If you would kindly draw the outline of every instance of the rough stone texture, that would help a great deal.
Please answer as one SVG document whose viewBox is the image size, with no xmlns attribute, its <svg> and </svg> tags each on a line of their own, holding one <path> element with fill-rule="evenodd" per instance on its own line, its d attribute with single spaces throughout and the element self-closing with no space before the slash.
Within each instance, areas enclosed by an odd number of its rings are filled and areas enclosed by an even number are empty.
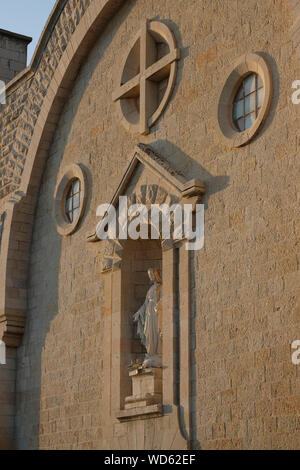
<svg viewBox="0 0 300 470">
<path fill-rule="evenodd" d="M 48 87 L 70 38 L 76 27 L 79 23 L 91 0 L 69 0 L 65 2 L 65 6 L 49 39 L 45 48 L 34 76 L 25 81 L 14 91 L 8 95 L 7 100 L 8 105 L 1 114 L 0 119 L 0 198 L 10 193 L 16 189 L 20 183 L 26 157 L 30 141 L 33 134 L 35 124 L 40 113 L 44 98 L 46 95 Z"/>
<path fill-rule="evenodd" d="M 108 201 L 128 164 L 128 158 L 137 142 L 148 143 L 188 177 L 198 177 L 207 183 L 205 249 L 193 256 L 193 391 L 192 395 L 194 446 L 205 449 L 300 449 L 300 399 L 299 368 L 291 363 L 291 343 L 300 336 L 299 295 L 299 108 L 291 103 L 291 83 L 300 77 L 298 23 L 299 1 L 274 0 L 239 2 L 235 0 L 189 0 L 189 14 L 185 15 L 186 0 L 157 2 L 146 0 L 129 0 L 117 14 L 92 49 L 77 77 L 58 124 L 43 175 L 35 217 L 30 259 L 28 312 L 24 340 L 18 351 L 16 441 L 17 448 L 130 448 L 135 447 L 164 448 L 164 436 L 129 432 L 131 427 L 115 426 L 114 441 L 105 442 L 105 424 L 100 410 L 106 387 L 103 379 L 104 296 L 101 274 L 103 245 L 86 244 L 86 236 L 94 231 L 97 205 Z M 127 53 L 127 44 L 146 17 L 162 19 L 172 28 L 182 52 L 175 92 L 164 114 L 148 137 L 130 135 L 121 126 L 112 97 L 119 78 L 118 55 Z M 9 103 L 0 116 L 0 189 L 3 197 L 20 184 L 28 145 L 52 75 L 61 53 L 89 2 L 72 0 L 67 3 L 35 75 L 10 94 Z M 261 51 L 271 67 L 274 83 L 274 100 L 264 127 L 249 145 L 234 151 L 225 148 L 219 141 L 215 111 L 224 80 L 236 58 L 251 51 Z M 85 216 L 78 231 L 68 239 L 59 238 L 51 213 L 58 170 L 74 162 L 81 162 L 89 173 L 90 196 Z"/>
</svg>

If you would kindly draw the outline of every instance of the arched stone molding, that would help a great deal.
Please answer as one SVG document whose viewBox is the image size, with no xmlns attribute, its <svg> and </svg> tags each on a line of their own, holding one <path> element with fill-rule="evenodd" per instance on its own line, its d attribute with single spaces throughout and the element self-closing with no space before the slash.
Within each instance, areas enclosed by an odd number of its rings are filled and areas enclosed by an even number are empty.
<svg viewBox="0 0 300 470">
<path fill-rule="evenodd" d="M 91 48 L 113 15 L 126 0 L 87 0 L 81 4 L 86 5 L 86 9 L 82 9 L 74 31 L 62 49 L 62 53 L 51 79 L 47 76 L 48 83 L 45 87 L 46 78 L 37 64 L 44 66 L 42 52 L 51 39 L 50 33 L 68 2 L 58 0 L 39 45 L 31 66 L 12 81 L 8 86 L 8 107 L 12 98 L 23 93 L 23 102 L 26 95 L 25 87 L 29 88 L 29 78 L 33 78 L 32 86 L 41 96 L 41 107 L 37 116 L 31 116 L 28 110 L 23 110 L 30 122 L 19 125 L 21 131 L 22 126 L 28 124 L 33 130 L 28 140 L 28 147 L 19 143 L 19 150 L 25 153 L 20 160 L 25 161 L 21 184 L 14 185 L 15 191 L 13 195 L 6 197 L 3 212 L 6 212 L 5 230 L 2 239 L 2 247 L 0 257 L 1 272 L 0 281 L 0 338 L 15 347 L 19 345 L 23 334 L 25 322 L 27 305 L 27 290 L 26 285 L 33 217 L 36 201 L 44 166 L 61 110 L 70 91 L 79 68 L 86 58 Z M 25 248 L 20 249 L 17 241 L 25 241 Z M 28 106 L 32 104 L 29 99 Z"/>
<path fill-rule="evenodd" d="M 21 214 L 17 204 L 21 204 L 21 196 L 16 195 L 16 197 L 7 202 L 5 206 L 5 228 L 2 235 L 0 257 L 0 337 L 5 343 L 7 347 L 18 347 L 20 343 L 24 330 L 26 316 L 27 300 L 27 291 L 26 287 L 27 279 L 27 269 L 29 254 L 29 249 L 19 250 L 19 242 L 25 242 L 24 246 L 31 237 L 31 232 L 26 232 L 27 228 L 24 224 L 25 213 Z M 28 215 L 28 220 L 33 216 Z"/>
<path fill-rule="evenodd" d="M 202 197 L 205 192 L 205 184 L 198 179 L 188 179 L 153 150 L 150 146 L 140 143 L 136 147 L 129 165 L 111 201 L 111 205 L 117 208 L 120 196 L 124 194 L 138 165 L 141 164 L 156 177 L 155 183 L 145 184 L 141 185 L 128 195 L 128 205 L 133 204 L 143 204 L 148 208 L 153 204 L 179 204 L 183 205 L 187 203 L 195 205 Z M 124 244 L 122 240 L 107 240 L 105 243 L 105 251 L 103 265 L 103 272 L 110 269 L 116 264 L 117 268 L 121 260 L 121 256 Z M 99 242 L 96 232 L 87 238 L 89 242 Z M 166 250 L 170 246 L 171 240 L 166 240 L 162 242 Z"/>
<path fill-rule="evenodd" d="M 72 83 L 72 78 L 80 65 L 85 59 L 85 54 L 89 49 L 89 44 L 98 36 L 118 7 L 125 2 L 121 0 L 109 1 L 91 0 L 88 9 L 90 19 L 85 18 L 84 22 L 91 24 L 90 28 L 86 25 L 76 29 L 69 44 L 69 52 L 64 51 L 60 62 L 67 61 L 68 67 L 64 64 L 56 75 L 56 80 L 51 78 L 51 85 L 46 90 L 41 86 L 42 93 L 46 93 L 42 106 L 40 117 L 30 116 L 30 120 L 23 123 L 34 128 L 33 139 L 29 138 L 30 146 L 30 151 L 23 152 L 24 143 L 21 139 L 22 129 L 17 125 L 16 145 L 12 149 L 13 153 L 24 158 L 28 155 L 28 165 L 26 162 L 26 170 L 23 175 L 25 192 L 15 191 L 13 197 L 8 197 L 0 212 L 6 214 L 1 244 L 0 261 L 0 338 L 3 338 L 7 345 L 17 347 L 21 339 L 25 322 L 27 305 L 26 300 L 26 290 L 27 268 L 35 203 L 41 175 L 43 171 L 43 166 L 59 114 Z M 27 100 L 25 97 L 36 69 L 26 71 L 11 82 L 8 88 L 9 99 L 8 106 L 12 103 L 18 105 Z M 293 8 L 295 19 L 292 32 L 292 36 L 298 53 L 299 43 L 300 4 L 299 0 L 287 0 Z M 180 433 L 177 428 L 175 436 L 165 433 L 166 442 L 161 444 L 163 448 L 176 448 Z M 28 240 L 28 248 L 21 254 L 16 246 L 19 240 Z M 135 435 L 137 440 L 145 438 L 137 426 Z M 47 41 L 43 39 L 41 43 L 41 52 Z M 56 3 L 61 6 L 67 3 L 63 0 Z M 36 68 L 40 62 L 40 58 L 36 56 Z M 12 295 L 12 291 L 19 296 L 16 300 Z M 20 186 L 17 180 L 15 190 Z M 170 250 L 166 253 L 171 255 L 174 251 Z M 10 142 L 16 137 L 13 133 Z M 56 18 L 51 25 L 52 30 Z M 26 108 L 23 114 L 27 114 Z"/>
<path fill-rule="evenodd" d="M 171 205 L 179 203 L 179 197 L 169 193 L 162 187 L 156 184 L 149 184 L 138 188 L 137 192 L 133 193 L 128 199 L 128 206 L 132 204 L 142 204 L 146 206 L 149 213 L 152 204 L 166 204 Z M 106 240 L 102 267 L 102 273 L 111 269 L 120 267 L 121 265 L 124 247 L 126 242 L 123 240 L 115 239 L 117 240 Z M 161 233 L 159 234 L 163 250 L 172 248 L 174 244 L 172 240 L 163 240 Z M 128 224 L 131 220 L 129 217 Z"/>
<path fill-rule="evenodd" d="M 55 26 L 68 6 L 69 0 L 57 0 L 41 38 L 30 66 L 9 83 L 7 89 L 7 106 L 3 112 L 3 116 L 9 115 L 9 108 L 13 105 L 18 111 L 19 118 L 18 123 L 14 130 L 8 130 L 8 139 L 2 139 L 0 151 L 6 155 L 10 152 L 25 162 L 21 185 L 15 174 L 12 175 L 12 186 L 15 190 L 14 196 L 10 197 L 2 187 L 0 197 L 7 196 L 0 212 L 6 212 L 5 232 L 2 238 L 1 261 L 0 298 L 0 334 L 4 330 L 11 298 L 6 285 L 8 280 L 10 289 L 17 289 L 24 284 L 14 268 L 11 273 L 7 262 L 8 246 L 14 258 L 18 256 L 18 251 L 14 246 L 14 238 L 18 237 L 15 228 L 11 230 L 13 221 L 18 223 L 26 218 L 26 236 L 30 241 L 32 226 L 31 221 L 44 164 L 60 112 L 67 97 L 77 71 L 85 59 L 89 49 L 116 11 L 127 0 L 89 0 L 77 3 L 83 6 L 77 11 L 73 23 L 74 30 L 69 38 L 63 35 L 64 44 L 60 44 L 61 57 L 53 58 L 53 74 L 51 79 L 48 70 L 44 77 L 42 72 L 46 63 L 46 48 L 55 33 Z M 299 17 L 300 0 L 287 0 L 294 14 L 295 19 L 291 33 L 298 53 Z M 42 103 L 39 114 L 33 115 L 28 111 L 32 103 L 28 96 L 31 86 L 38 94 L 38 101 Z M 25 128 L 30 130 L 25 142 L 19 139 Z M 18 305 L 25 304 L 20 309 L 25 317 L 27 303 L 22 300 Z M 28 249 L 23 254 L 24 262 L 27 270 Z M 22 294 L 23 298 L 27 296 Z"/>
</svg>

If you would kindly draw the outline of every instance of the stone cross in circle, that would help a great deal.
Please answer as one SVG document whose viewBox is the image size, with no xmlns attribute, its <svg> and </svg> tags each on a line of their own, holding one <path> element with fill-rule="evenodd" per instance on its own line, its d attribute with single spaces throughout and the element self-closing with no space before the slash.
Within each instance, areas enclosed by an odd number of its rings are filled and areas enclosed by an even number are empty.
<svg viewBox="0 0 300 470">
<path fill-rule="evenodd" d="M 140 33 L 140 56 L 138 60 L 140 61 L 140 72 L 136 76 L 120 86 L 113 94 L 113 101 L 117 101 L 121 99 L 132 98 L 139 98 L 140 129 L 140 133 L 145 135 L 149 133 L 149 124 L 151 127 L 151 117 L 156 110 L 158 105 L 157 101 L 157 83 L 165 79 L 169 76 L 170 69 L 170 65 L 180 59 L 180 49 L 175 48 L 171 49 L 171 45 L 169 43 L 170 52 L 159 60 L 157 62 L 157 45 L 149 30 L 149 25 L 147 20 L 142 26 Z"/>
</svg>

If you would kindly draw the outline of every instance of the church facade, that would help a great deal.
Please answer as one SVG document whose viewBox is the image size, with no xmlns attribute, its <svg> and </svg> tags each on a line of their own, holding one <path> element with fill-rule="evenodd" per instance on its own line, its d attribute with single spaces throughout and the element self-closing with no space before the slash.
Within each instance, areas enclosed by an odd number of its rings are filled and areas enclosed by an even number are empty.
<svg viewBox="0 0 300 470">
<path fill-rule="evenodd" d="M 5 94 L 0 94 L 0 340 L 5 347 L 5 357 L 0 364 L 0 449 L 149 449 L 153 450 L 300 449 L 300 362 L 293 352 L 300 345 L 299 274 L 299 146 L 300 108 L 295 99 L 295 81 L 300 80 L 300 2 L 296 0 L 163 0 L 57 0 L 45 27 L 30 65 L 26 68 L 26 48 L 29 38 L 0 29 L 0 80 L 5 86 Z M 119 231 L 107 240 L 99 237 L 99 221 L 108 214 L 98 209 L 105 204 L 122 216 L 123 228 L 134 220 L 132 209 L 149 211 L 152 206 L 191 208 L 193 224 L 202 221 L 198 244 L 187 250 L 189 239 L 185 232 L 178 236 L 173 220 L 170 237 L 147 223 L 137 225 L 149 237 L 122 237 Z"/>
</svg>

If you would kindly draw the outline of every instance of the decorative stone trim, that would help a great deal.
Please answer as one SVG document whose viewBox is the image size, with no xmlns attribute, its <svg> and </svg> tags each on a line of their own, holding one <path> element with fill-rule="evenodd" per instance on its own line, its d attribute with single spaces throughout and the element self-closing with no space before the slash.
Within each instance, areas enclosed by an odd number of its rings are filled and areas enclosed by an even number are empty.
<svg viewBox="0 0 300 470">
<path fill-rule="evenodd" d="M 6 87 L 6 93 L 7 105 L 0 109 L 0 160 L 3 170 L 0 175 L 0 200 L 21 187 L 26 195 L 34 159 L 40 158 L 42 151 L 37 149 L 43 134 L 43 150 L 45 155 L 41 158 L 46 158 L 47 150 L 51 142 L 56 122 L 75 77 L 81 65 L 86 59 L 87 54 L 114 14 L 126 0 L 57 0 L 39 41 L 30 65 L 16 76 Z M 48 124 L 47 133 L 43 132 Z"/>
<path fill-rule="evenodd" d="M 139 143 L 136 147 L 131 161 L 112 199 L 110 204 L 117 209 L 119 198 L 126 190 L 134 172 L 140 163 L 152 173 L 156 176 L 158 182 L 164 181 L 172 189 L 168 191 L 160 184 L 152 184 L 144 185 L 131 194 L 128 200 L 128 204 L 143 204 L 150 208 L 151 204 L 173 204 L 178 203 L 182 205 L 187 204 L 196 204 L 200 202 L 205 192 L 205 183 L 198 179 L 193 179 L 189 180 L 179 171 L 172 166 L 149 146 Z M 118 240 L 106 240 L 105 245 L 102 272 L 108 271 L 114 268 L 120 268 L 122 259 L 125 242 L 117 239 Z M 162 240 L 162 249 L 165 251 L 173 248 L 173 240 Z M 99 242 L 96 232 L 86 238 L 88 242 Z"/>
<path fill-rule="evenodd" d="M 271 73 L 268 64 L 261 55 L 251 53 L 244 55 L 238 59 L 233 69 L 226 80 L 218 101 L 217 114 L 217 118 L 221 135 L 225 144 L 232 148 L 237 148 L 247 144 L 255 137 L 261 128 L 268 114 L 272 99 L 273 90 Z M 234 125 L 232 117 L 232 107 L 234 98 L 244 78 L 251 72 L 258 74 L 262 80 L 264 85 L 264 100 L 258 116 L 254 124 L 248 129 L 240 133 Z"/>
<path fill-rule="evenodd" d="M 172 426 L 178 430 L 176 436 L 170 443 L 171 449 L 185 449 L 190 447 L 192 423 L 190 398 L 192 385 L 190 372 L 191 364 L 190 358 L 191 342 L 190 328 L 192 280 L 190 251 L 186 250 L 185 240 L 164 240 L 161 233 L 155 249 L 152 245 L 143 259 L 135 257 L 135 249 L 139 251 L 138 242 L 130 246 L 130 240 L 105 240 L 105 250 L 101 276 L 104 286 L 103 325 L 105 333 L 103 346 L 104 380 L 109 387 L 103 398 L 103 407 L 106 422 L 111 424 L 111 434 L 116 426 L 126 427 L 128 422 L 136 430 L 144 420 L 155 419 L 167 437 L 168 431 Z M 201 180 L 188 178 L 150 147 L 140 143 L 134 150 L 131 161 L 121 180 L 111 201 L 112 205 L 117 209 L 119 197 L 127 195 L 129 203 L 143 203 L 147 208 L 154 203 L 163 203 L 194 204 L 200 202 L 205 191 L 205 184 Z M 127 295 L 131 290 L 136 276 L 148 269 L 152 263 L 160 266 L 162 285 L 161 321 L 162 343 L 162 368 L 134 369 L 129 372 L 127 368 L 137 351 L 131 348 L 133 339 L 129 318 L 133 310 L 130 301 L 131 295 Z M 91 242 L 99 241 L 96 232 L 87 239 Z M 180 387 L 180 393 L 177 397 L 176 387 Z M 177 335 L 177 321 L 180 339 Z M 134 261 L 138 260 L 138 267 Z M 181 367 L 176 367 L 177 362 Z M 152 244 L 152 240 L 146 242 Z"/>
<path fill-rule="evenodd" d="M 125 128 L 129 131 L 146 135 L 150 132 L 150 128 L 155 124 L 163 112 L 173 91 L 176 82 L 177 66 L 177 62 L 180 58 L 180 50 L 176 46 L 176 42 L 173 33 L 164 23 L 157 21 L 147 21 L 142 26 L 140 30 L 131 43 L 120 72 L 120 79 L 117 90 L 113 94 L 113 101 L 117 102 L 121 122 Z M 163 41 L 170 51 L 159 60 L 153 63 L 154 59 L 157 55 L 157 46 L 155 38 L 159 38 Z M 157 84 L 168 78 L 168 83 L 162 99 L 158 103 L 157 94 Z M 139 96 L 139 104 L 137 107 L 136 100 Z M 136 75 L 132 76 L 134 71 L 136 71 Z"/>
<path fill-rule="evenodd" d="M 19 288 L 24 282 L 23 273 L 28 270 L 30 243 L 24 244 L 22 260 L 19 260 L 19 249 L 15 242 L 18 231 L 13 223 L 26 218 L 26 239 L 30 242 L 34 218 L 28 217 L 28 211 L 34 213 L 44 165 L 49 155 L 48 150 L 51 144 L 55 128 L 66 98 L 73 84 L 73 79 L 82 63 L 86 60 L 87 54 L 112 17 L 126 0 L 58 0 L 30 66 L 7 85 L 7 104 L 0 116 L 0 129 L 3 118 L 10 123 L 8 128 L 2 126 L 0 134 L 0 157 L 7 159 L 7 167 L 16 169 L 8 172 L 6 167 L 0 176 L 0 198 L 7 196 L 4 208 L 6 214 L 5 229 L 2 235 L 0 258 L 0 339 L 4 341 L 7 347 L 16 348 L 20 345 L 25 326 L 27 309 L 27 287 Z M 64 16 L 62 8 L 66 8 L 76 20 L 73 26 Z M 23 269 L 15 269 L 15 258 Z M 9 181 L 4 186 L 1 181 L 3 177 Z M 13 287 L 18 299 L 12 297 Z M 18 166 L 14 163 L 18 159 Z M 24 230 L 20 236 L 24 237 Z M 5 129 L 5 138 L 2 134 Z"/>
<path fill-rule="evenodd" d="M 129 375 L 132 380 L 133 394 L 125 399 L 125 409 L 117 412 L 117 418 L 120 422 L 158 417 L 163 415 L 162 400 L 162 376 L 163 372 L 161 368 L 148 368 L 150 369 L 135 370 L 130 372 Z"/>
<path fill-rule="evenodd" d="M 7 104 L 0 116 L 0 129 L 3 118 L 10 123 L 8 128 L 2 126 L 0 134 L 0 156 L 6 159 L 9 171 L 5 168 L 1 177 L 8 181 L 5 186 L 0 179 L 0 199 L 8 195 L 5 205 L 6 216 L 0 256 L 0 339 L 4 341 L 8 347 L 18 347 L 21 342 L 26 320 L 27 304 L 27 287 L 21 289 L 19 284 L 23 284 L 23 273 L 28 270 L 30 243 L 26 244 L 23 251 L 21 270 L 16 270 L 13 256 L 19 256 L 19 249 L 14 241 L 18 235 L 14 222 L 26 219 L 26 240 L 30 241 L 35 207 L 42 174 L 45 162 L 49 155 L 48 150 L 51 144 L 56 124 L 73 83 L 73 79 L 95 41 L 102 33 L 112 17 L 126 0 L 57 0 L 56 4 L 41 39 L 35 55 L 30 66 L 7 85 Z M 74 26 L 64 16 L 63 8 L 71 13 L 75 20 Z M 12 298 L 12 287 L 16 292 L 20 289 L 19 299 Z M 6 279 L 10 280 L 9 287 Z M 14 163 L 18 159 L 18 166 Z M 2 134 L 5 129 L 5 138 Z M 12 303 L 16 308 L 11 308 Z"/>
<path fill-rule="evenodd" d="M 159 205 L 164 203 L 172 205 L 180 202 L 179 197 L 168 193 L 161 187 L 156 184 L 154 185 L 149 185 L 138 188 L 138 191 L 132 195 L 128 201 L 128 205 L 137 203 L 146 205 L 147 209 L 152 204 L 157 204 Z M 122 260 L 125 241 L 117 239 L 115 240 L 106 240 L 102 268 L 102 272 L 105 272 L 114 268 L 120 268 Z M 166 239 L 168 240 L 162 240 L 162 249 L 165 250 L 173 248 L 173 240 Z M 100 241 L 92 235 L 92 240 L 89 236 L 88 241 Z"/>
<path fill-rule="evenodd" d="M 117 418 L 120 422 L 124 422 L 143 419 L 146 419 L 163 416 L 163 409 L 161 404 L 156 404 L 152 405 L 147 405 L 138 409 L 139 408 L 134 408 L 131 410 L 122 410 L 117 413 Z"/>
<path fill-rule="evenodd" d="M 58 233 L 63 236 L 67 236 L 74 233 L 83 215 L 86 206 L 87 196 L 87 180 L 83 170 L 79 164 L 73 164 L 66 169 L 64 173 L 60 178 L 56 187 L 54 197 L 54 204 L 53 213 L 57 227 Z M 76 178 L 80 180 L 81 190 L 79 213 L 78 217 L 71 223 L 67 219 L 65 212 L 65 202 L 67 193 L 70 187 L 70 183 Z"/>
</svg>

